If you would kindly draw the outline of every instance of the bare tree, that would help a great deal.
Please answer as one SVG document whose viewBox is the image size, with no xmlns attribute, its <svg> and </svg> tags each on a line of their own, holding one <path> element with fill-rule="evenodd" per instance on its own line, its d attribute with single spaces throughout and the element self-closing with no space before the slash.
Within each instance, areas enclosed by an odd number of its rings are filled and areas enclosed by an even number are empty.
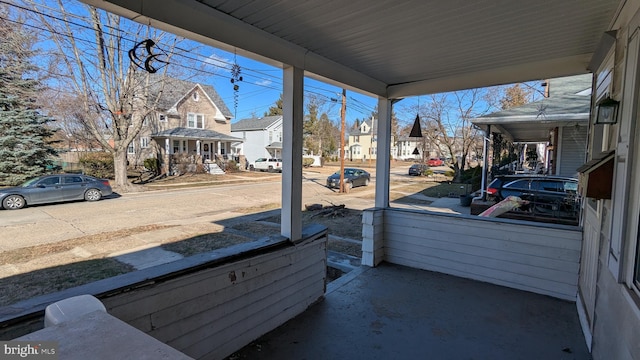
<svg viewBox="0 0 640 360">
<path fill-rule="evenodd" d="M 487 113 L 493 109 L 491 101 L 487 97 L 494 93 L 488 89 L 472 89 L 442 94 L 429 95 L 425 106 L 420 109 L 421 118 L 423 122 L 423 135 L 429 143 L 435 145 L 436 152 L 443 157 L 450 157 L 455 173 L 454 180 L 459 180 L 461 172 L 467 167 L 467 160 L 470 154 L 476 151 L 477 145 L 481 140 L 479 129 L 472 125 L 471 120 Z"/>
<path fill-rule="evenodd" d="M 46 27 L 49 39 L 55 48 L 56 58 L 49 58 L 57 64 L 55 71 L 60 75 L 54 84 L 62 91 L 70 92 L 79 102 L 79 109 L 73 115 L 76 121 L 98 141 L 102 148 L 113 154 L 115 186 L 125 191 L 130 185 L 127 178 L 127 148 L 141 130 L 145 118 L 155 109 L 161 94 L 168 67 L 152 75 L 153 69 L 143 69 L 128 56 L 128 51 L 143 39 L 151 39 L 156 43 L 165 44 L 164 61 L 168 62 L 178 38 L 143 25 L 124 20 L 118 16 L 104 12 L 88 5 L 72 4 L 73 12 L 67 10 L 64 0 L 57 0 L 57 8 L 48 7 L 34 1 L 26 1 L 40 25 Z"/>
</svg>

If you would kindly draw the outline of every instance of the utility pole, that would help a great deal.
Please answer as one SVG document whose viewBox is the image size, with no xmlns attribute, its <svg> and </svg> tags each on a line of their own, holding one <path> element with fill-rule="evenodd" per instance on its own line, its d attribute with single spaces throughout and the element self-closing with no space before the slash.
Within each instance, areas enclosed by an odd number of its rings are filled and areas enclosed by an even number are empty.
<svg viewBox="0 0 640 360">
<path fill-rule="evenodd" d="M 369 166 L 371 166 L 372 159 L 373 155 L 374 143 L 375 138 L 374 127 L 374 116 L 372 116 L 371 119 L 371 142 L 370 147 Z"/>
<path fill-rule="evenodd" d="M 344 167 L 345 149 L 344 151 L 345 143 L 345 139 L 344 141 L 345 136 L 346 106 L 346 89 L 342 89 L 342 94 L 341 117 L 341 124 L 340 147 L 340 192 L 342 193 L 346 192 L 345 190 L 344 175 Z"/>
</svg>

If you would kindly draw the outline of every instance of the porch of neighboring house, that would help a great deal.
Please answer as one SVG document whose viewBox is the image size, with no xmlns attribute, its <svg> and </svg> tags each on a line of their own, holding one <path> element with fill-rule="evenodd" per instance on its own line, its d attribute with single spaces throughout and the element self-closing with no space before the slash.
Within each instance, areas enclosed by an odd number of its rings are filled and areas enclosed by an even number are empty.
<svg viewBox="0 0 640 360">
<path fill-rule="evenodd" d="M 244 163 L 244 157 L 234 151 L 238 148 L 231 145 L 243 140 L 234 137 L 207 130 L 186 129 L 178 128 L 156 134 L 153 138 L 160 146 L 160 168 L 162 172 L 171 175 L 189 172 L 203 171 L 214 174 L 223 173 L 229 166 L 228 162 L 232 160 L 236 163 Z M 197 132 L 193 135 L 184 132 L 192 132 Z"/>
</svg>

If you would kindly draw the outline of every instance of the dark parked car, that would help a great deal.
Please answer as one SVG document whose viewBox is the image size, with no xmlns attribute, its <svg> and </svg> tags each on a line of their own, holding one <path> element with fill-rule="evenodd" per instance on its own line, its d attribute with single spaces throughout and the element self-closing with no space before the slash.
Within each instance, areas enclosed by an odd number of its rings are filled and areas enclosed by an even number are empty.
<svg viewBox="0 0 640 360">
<path fill-rule="evenodd" d="M 27 205 L 30 205 L 78 200 L 96 201 L 113 193 L 108 180 L 95 178 L 90 176 L 77 174 L 56 174 L 54 175 L 47 175 L 34 178 L 27 181 L 20 186 L 0 189 L 0 202 L 3 208 L 11 210 L 20 209 Z"/>
<path fill-rule="evenodd" d="M 366 171 L 361 169 L 353 168 L 344 168 L 344 180 L 347 187 L 352 188 L 358 186 L 367 186 L 370 181 L 370 174 Z M 339 188 L 340 182 L 340 172 L 338 171 L 327 178 L 327 187 L 332 188 Z"/>
<path fill-rule="evenodd" d="M 515 211 L 521 215 L 529 215 L 535 217 L 544 217 L 568 220 L 575 223 L 579 221 L 580 203 L 580 198 L 578 194 L 578 180 L 574 178 L 550 176 L 520 175 L 505 175 L 496 177 L 489 185 L 487 189 L 488 197 L 494 199 L 498 202 L 509 196 L 516 196 L 529 202 Z"/>
<path fill-rule="evenodd" d="M 426 172 L 429 168 L 427 165 L 423 164 L 412 164 L 408 171 L 409 176 L 410 175 L 419 176 L 424 175 L 427 173 Z"/>
</svg>

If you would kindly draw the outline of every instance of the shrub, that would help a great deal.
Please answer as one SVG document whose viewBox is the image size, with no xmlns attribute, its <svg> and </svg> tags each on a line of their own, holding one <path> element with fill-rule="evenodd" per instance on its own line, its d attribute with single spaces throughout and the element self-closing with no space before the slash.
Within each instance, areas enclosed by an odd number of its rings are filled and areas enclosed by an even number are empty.
<svg viewBox="0 0 640 360">
<path fill-rule="evenodd" d="M 444 175 L 448 177 L 452 177 L 455 176 L 455 171 L 453 170 L 448 170 L 444 172 Z"/>
<path fill-rule="evenodd" d="M 229 160 L 226 167 L 225 172 L 237 172 L 238 170 L 238 165 L 236 161 L 234 160 Z"/>
<path fill-rule="evenodd" d="M 158 175 L 159 163 L 157 158 L 148 158 L 146 159 L 145 159 L 143 164 L 145 169 L 152 172 Z"/>
<path fill-rule="evenodd" d="M 312 158 L 304 158 L 302 159 L 303 167 L 309 167 L 314 163 L 314 159 Z"/>
<path fill-rule="evenodd" d="M 96 152 L 94 153 L 88 153 L 83 155 L 79 158 L 79 162 L 85 174 L 88 175 L 100 178 L 108 178 L 113 179 L 114 175 L 114 168 L 113 157 L 110 153 L 104 152 Z"/>
</svg>

